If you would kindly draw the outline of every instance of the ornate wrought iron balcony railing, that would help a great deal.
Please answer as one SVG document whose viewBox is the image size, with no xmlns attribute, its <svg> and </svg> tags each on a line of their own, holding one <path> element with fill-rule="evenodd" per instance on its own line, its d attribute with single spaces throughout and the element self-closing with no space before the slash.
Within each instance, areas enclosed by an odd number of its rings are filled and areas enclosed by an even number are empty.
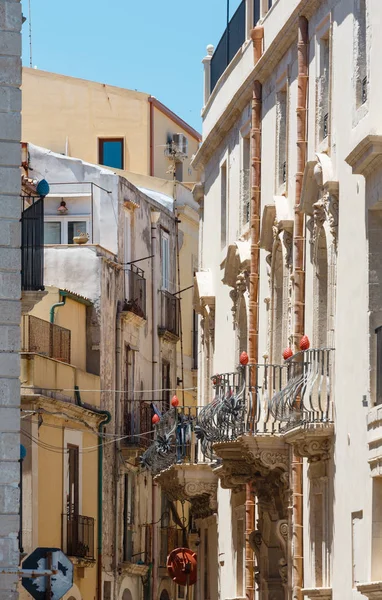
<svg viewBox="0 0 382 600">
<path fill-rule="evenodd" d="M 198 438 L 197 427 L 198 407 L 179 407 L 172 408 L 162 415 L 161 419 L 155 426 L 154 441 L 144 453 L 141 457 L 141 463 L 142 467 L 147 468 L 156 474 L 176 463 L 180 464 L 185 463 L 189 464 L 198 462 L 200 442 Z"/>
<path fill-rule="evenodd" d="M 332 357 L 333 349 L 312 349 L 295 355 L 282 365 L 261 364 L 242 366 L 235 372 L 215 375 L 212 379 L 215 396 L 214 400 L 199 411 L 197 428 L 202 451 L 206 457 L 213 458 L 212 446 L 216 443 L 234 441 L 243 435 L 270 434 L 280 433 L 298 424 L 311 423 L 328 423 L 332 421 L 332 407 L 331 384 L 333 365 Z"/>
<path fill-rule="evenodd" d="M 270 411 L 274 419 L 281 423 L 282 430 L 301 424 L 328 423 L 333 422 L 333 410 L 332 387 L 334 364 L 334 349 L 312 349 L 296 354 L 288 362 L 288 382 L 280 391 L 273 396 L 270 407 Z"/>
<path fill-rule="evenodd" d="M 126 268 L 125 289 L 125 294 L 126 298 L 125 303 L 125 310 L 129 311 L 144 319 L 146 318 L 146 280 L 144 275 L 144 271 L 133 264 L 131 264 Z"/>
<path fill-rule="evenodd" d="M 94 518 L 75 514 L 64 514 L 63 517 L 66 536 L 66 553 L 70 556 L 93 560 L 94 558 Z"/>
</svg>

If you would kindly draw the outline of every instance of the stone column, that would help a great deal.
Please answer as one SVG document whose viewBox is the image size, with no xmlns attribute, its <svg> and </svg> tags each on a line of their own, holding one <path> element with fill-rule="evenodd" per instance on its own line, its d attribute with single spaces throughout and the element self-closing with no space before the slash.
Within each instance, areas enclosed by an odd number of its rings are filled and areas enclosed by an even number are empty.
<svg viewBox="0 0 382 600">
<path fill-rule="evenodd" d="M 1 241 L 0 256 L 0 567 L 17 567 L 19 562 L 18 542 L 19 522 L 19 468 L 20 446 L 20 386 L 19 382 L 20 362 L 21 277 L 20 226 L 21 205 L 20 198 L 21 182 L 20 175 L 21 153 L 20 145 L 21 135 L 21 26 L 22 22 L 21 5 L 19 0 L 0 0 L 0 194 L 0 237 Z M 16 589 L 18 577 L 1 575 L 0 580 L 0 600 L 14 600 L 19 597 Z"/>
<path fill-rule="evenodd" d="M 214 45 L 207 45 L 207 55 L 202 61 L 204 68 L 204 92 L 203 109 L 207 103 L 210 96 L 211 80 L 211 60 L 213 55 L 214 49 Z"/>
</svg>

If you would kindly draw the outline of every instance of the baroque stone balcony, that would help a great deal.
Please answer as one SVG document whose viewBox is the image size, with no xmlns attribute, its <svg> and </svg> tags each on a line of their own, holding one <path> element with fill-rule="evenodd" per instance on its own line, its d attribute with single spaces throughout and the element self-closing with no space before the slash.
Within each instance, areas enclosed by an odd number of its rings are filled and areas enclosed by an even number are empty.
<svg viewBox="0 0 382 600">
<path fill-rule="evenodd" d="M 332 357 L 333 351 L 329 349 L 313 349 L 296 354 L 282 365 L 261 364 L 240 366 L 236 372 L 215 375 L 212 379 L 215 396 L 214 400 L 199 412 L 198 427 L 202 450 L 205 456 L 221 462 L 216 469 L 223 487 L 235 488 L 258 478 L 279 477 L 288 470 L 288 444 L 293 444 L 297 455 L 308 457 L 312 462 L 329 458 L 333 430 L 331 385 L 333 365 Z"/>
<path fill-rule="evenodd" d="M 201 451 L 197 425 L 198 407 L 176 407 L 169 410 L 162 415 L 159 422 L 155 426 L 154 441 L 141 457 L 141 466 L 151 471 L 155 479 L 171 500 L 176 501 L 190 501 L 192 514 L 196 518 L 204 518 L 216 512 L 217 504 L 216 496 L 217 492 L 218 477 L 210 467 L 210 462 Z"/>
</svg>

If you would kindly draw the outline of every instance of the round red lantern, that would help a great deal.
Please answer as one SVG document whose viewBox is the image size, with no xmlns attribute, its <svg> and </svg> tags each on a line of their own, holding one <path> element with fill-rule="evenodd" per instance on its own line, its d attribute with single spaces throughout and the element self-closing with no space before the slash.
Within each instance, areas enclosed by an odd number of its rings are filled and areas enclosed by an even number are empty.
<svg viewBox="0 0 382 600">
<path fill-rule="evenodd" d="M 303 352 L 304 351 L 308 350 L 310 346 L 310 342 L 308 337 L 305 335 L 301 337 L 300 344 L 300 348 Z"/>
<path fill-rule="evenodd" d="M 175 394 L 172 398 L 171 403 L 172 407 L 176 408 L 177 407 L 179 406 L 179 400 L 177 396 Z"/>
<path fill-rule="evenodd" d="M 159 423 L 160 419 L 159 415 L 155 414 L 154 414 L 152 418 L 152 422 L 154 425 L 158 423 Z"/>
<path fill-rule="evenodd" d="M 179 585 L 185 586 L 190 585 L 190 586 L 195 584 L 197 579 L 197 556 L 191 549 L 185 548 L 177 548 L 170 553 L 167 559 L 167 569 L 169 574 L 173 581 Z"/>
<path fill-rule="evenodd" d="M 249 360 L 249 358 L 247 352 L 243 351 L 240 356 L 240 364 L 244 366 L 248 364 Z"/>
<path fill-rule="evenodd" d="M 289 347 L 285 349 L 284 348 L 283 355 L 284 360 L 287 360 L 293 356 L 293 352 L 291 348 Z"/>
</svg>

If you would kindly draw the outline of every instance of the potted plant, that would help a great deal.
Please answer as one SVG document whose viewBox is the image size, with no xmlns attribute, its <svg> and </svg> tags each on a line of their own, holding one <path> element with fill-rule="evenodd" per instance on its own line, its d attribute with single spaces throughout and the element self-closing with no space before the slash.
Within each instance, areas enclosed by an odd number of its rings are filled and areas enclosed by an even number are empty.
<svg viewBox="0 0 382 600">
<path fill-rule="evenodd" d="M 89 238 L 89 234 L 85 232 L 80 232 L 78 229 L 77 233 L 78 235 L 77 236 L 73 236 L 73 242 L 80 245 L 85 244 L 88 242 Z"/>
</svg>

